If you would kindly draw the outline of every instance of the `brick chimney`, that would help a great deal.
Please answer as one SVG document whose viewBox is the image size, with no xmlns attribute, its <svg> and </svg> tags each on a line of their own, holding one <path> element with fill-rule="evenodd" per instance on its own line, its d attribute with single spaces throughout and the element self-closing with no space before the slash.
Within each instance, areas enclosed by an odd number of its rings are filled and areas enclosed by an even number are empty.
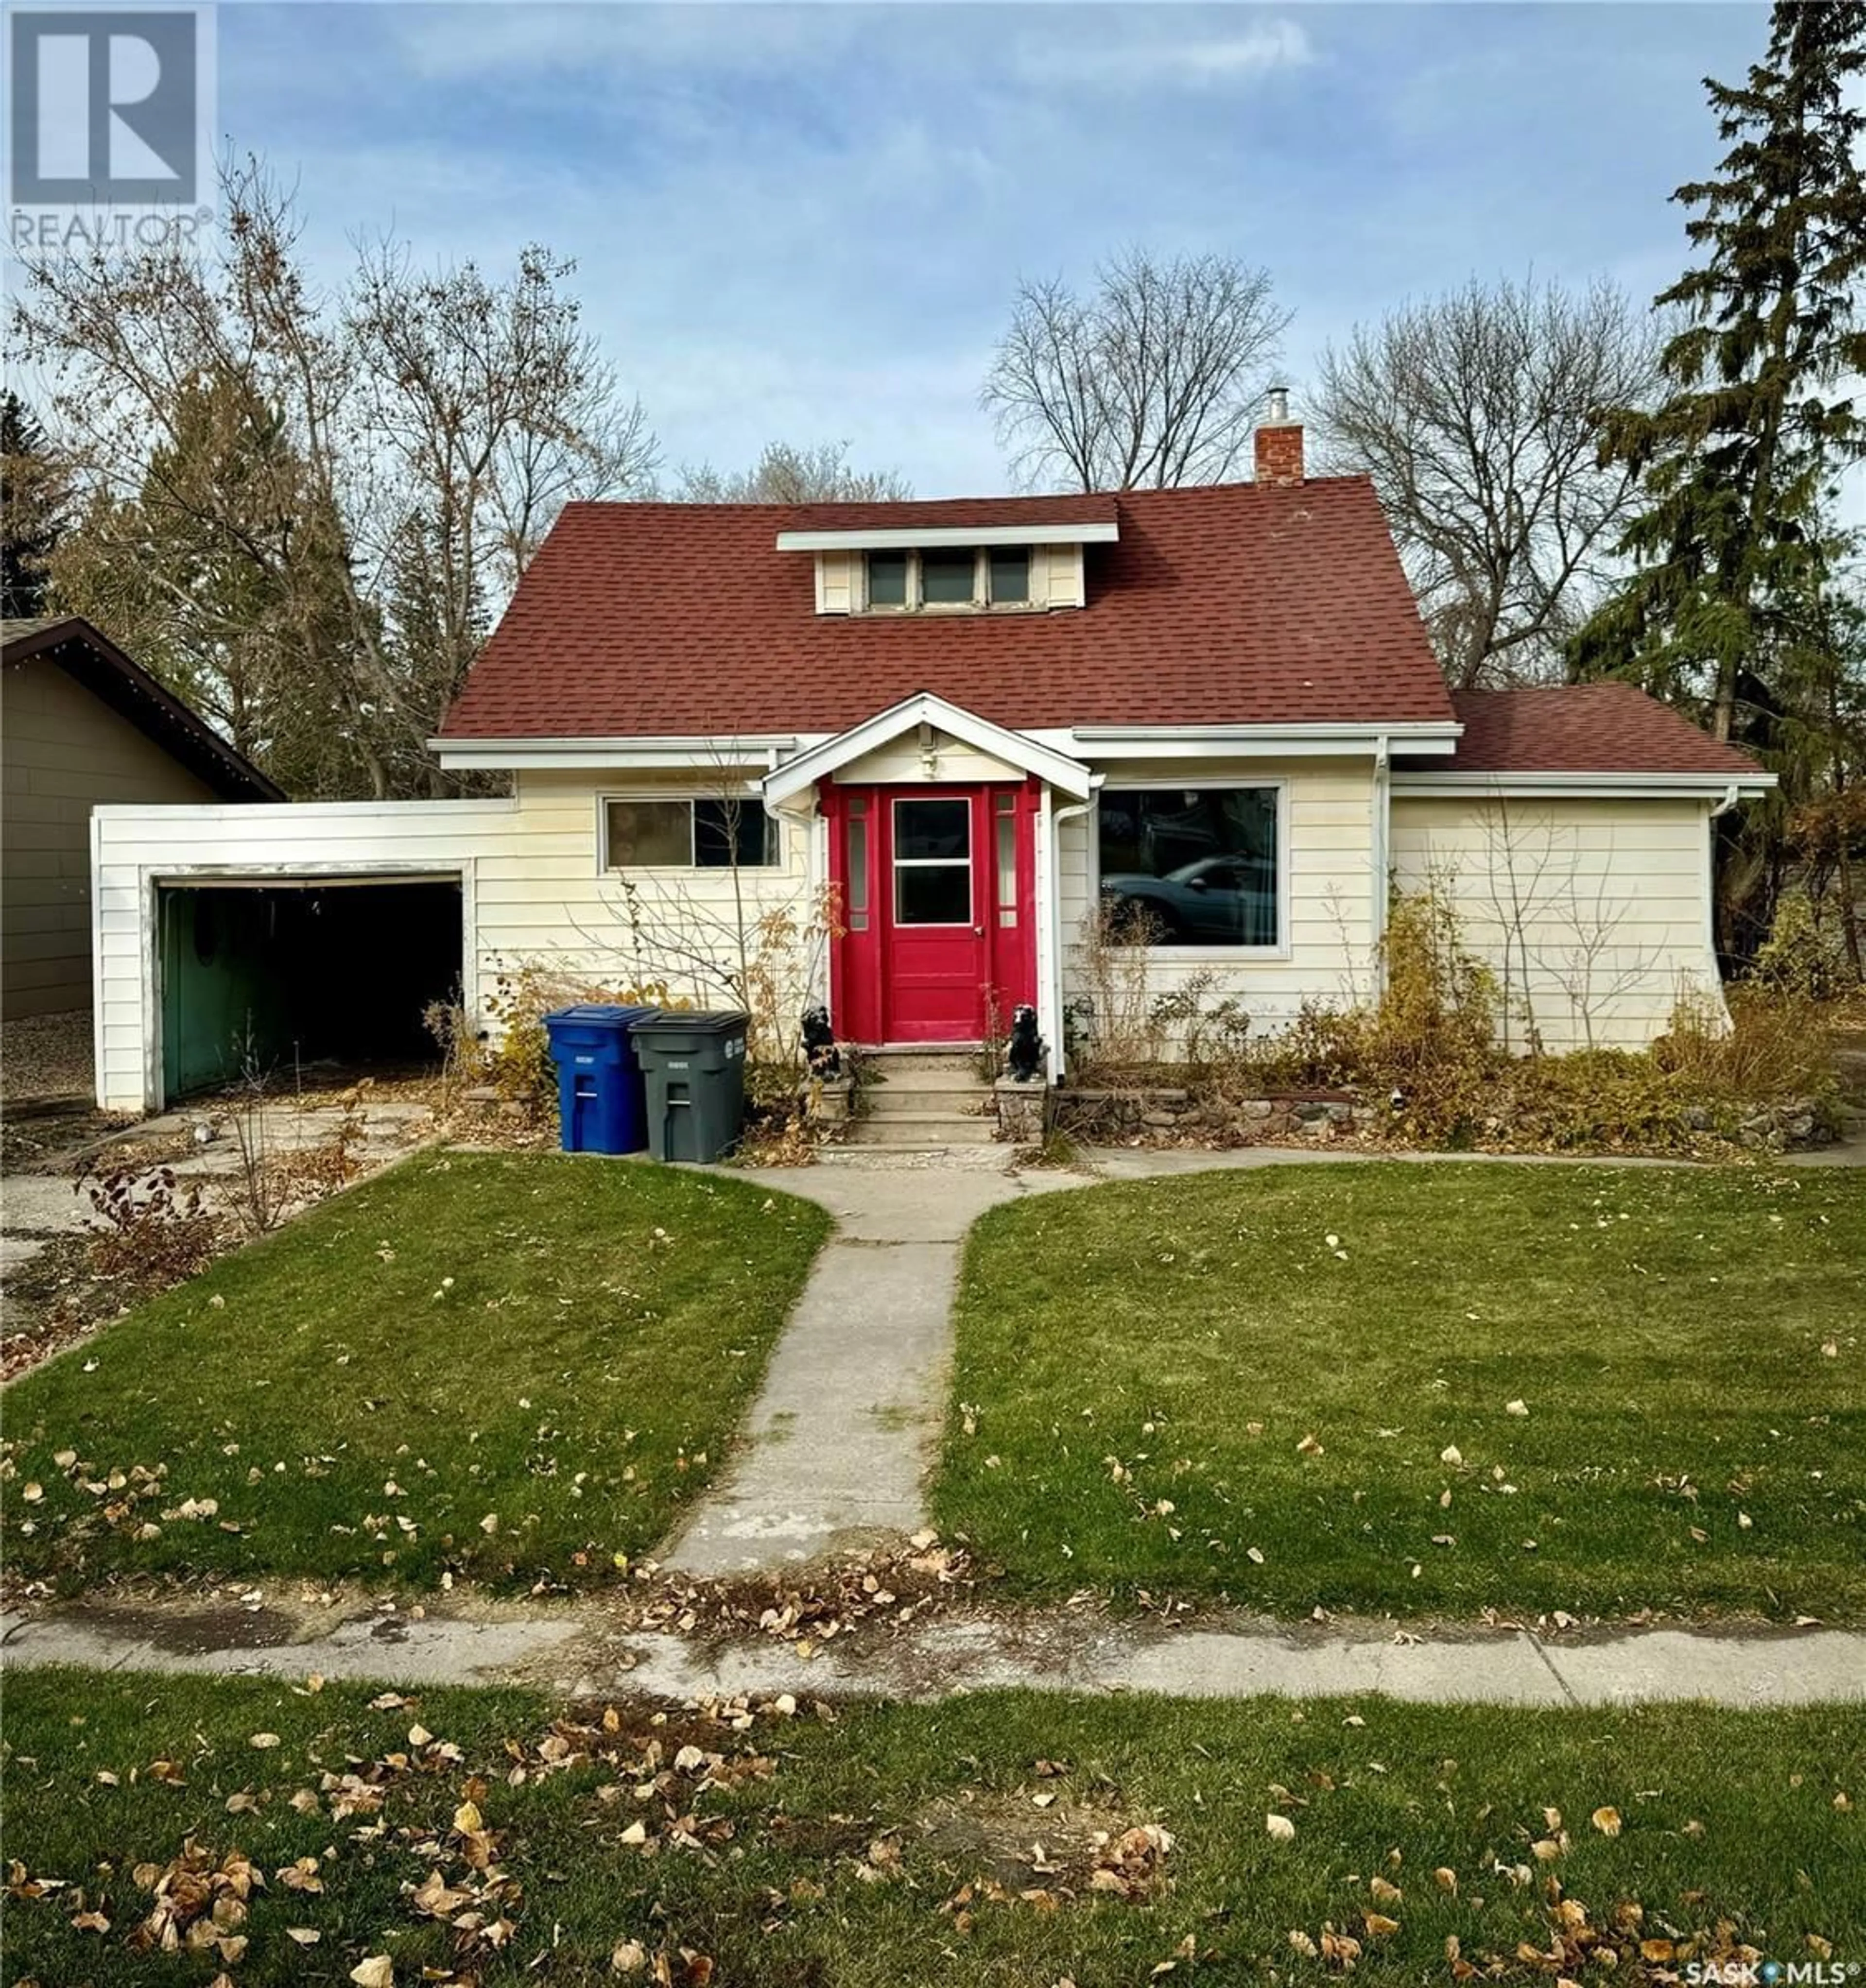
<svg viewBox="0 0 1866 1988">
<path fill-rule="evenodd" d="M 1302 424 L 1289 420 L 1288 389 L 1275 386 L 1267 392 L 1265 416 L 1256 430 L 1255 438 L 1255 477 L 1258 483 L 1288 485 L 1301 483 L 1304 478 L 1304 431 Z"/>
</svg>

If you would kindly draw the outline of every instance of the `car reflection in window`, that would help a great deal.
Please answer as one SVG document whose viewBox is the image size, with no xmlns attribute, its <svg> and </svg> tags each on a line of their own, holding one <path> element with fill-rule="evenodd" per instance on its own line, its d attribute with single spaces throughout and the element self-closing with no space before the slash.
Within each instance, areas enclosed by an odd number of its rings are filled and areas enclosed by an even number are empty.
<svg viewBox="0 0 1866 1988">
<path fill-rule="evenodd" d="M 1136 873 L 1106 874 L 1100 882 L 1103 902 L 1112 912 L 1116 928 L 1154 944 L 1215 944 L 1232 945 L 1274 945 L 1278 942 L 1275 864 L 1270 859 L 1211 857 L 1192 861 L 1159 877 Z"/>
</svg>

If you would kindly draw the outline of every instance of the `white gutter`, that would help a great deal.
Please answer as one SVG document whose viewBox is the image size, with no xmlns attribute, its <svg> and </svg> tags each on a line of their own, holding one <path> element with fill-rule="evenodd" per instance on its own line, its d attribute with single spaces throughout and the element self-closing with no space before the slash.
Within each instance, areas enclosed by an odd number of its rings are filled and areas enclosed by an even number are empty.
<svg viewBox="0 0 1866 1988">
<path fill-rule="evenodd" d="M 1066 1072 L 1062 989 L 1062 950 L 1058 832 L 1062 823 L 1084 815 L 1096 804 L 1096 796 L 1104 781 L 1102 773 L 1092 773 L 1090 797 L 1057 809 L 1053 806 L 1052 789 L 1045 786 L 1041 821 L 1044 829 L 1049 886 L 1045 915 L 1049 935 L 1049 988 L 1041 991 L 1049 1002 L 1051 1039 L 1047 1047 L 1048 1074 L 1053 1084 Z"/>
<path fill-rule="evenodd" d="M 1111 520 L 1075 523 L 1035 521 L 1027 524 L 982 526 L 878 527 L 869 529 L 781 531 L 776 535 L 775 546 L 779 552 L 814 552 L 866 549 L 913 549 L 929 548 L 1115 543 L 1119 539 L 1119 524 Z"/>
<path fill-rule="evenodd" d="M 1390 739 L 1408 749 L 1421 749 L 1417 742 L 1461 737 L 1464 727 L 1458 722 L 1419 721 L 1383 723 L 1313 721 L 1265 725 L 1223 723 L 1210 725 L 1134 724 L 1098 725 L 1079 725 L 1072 728 L 1070 736 L 1085 743 L 1143 743 L 1187 739 L 1204 742 L 1231 741 L 1252 742 L 1267 739 L 1339 739 L 1374 744 Z"/>
<path fill-rule="evenodd" d="M 1710 808 L 1708 819 L 1713 821 L 1730 811 L 1737 805 L 1742 790 L 1739 783 L 1733 782 L 1725 789 L 1722 798 Z"/>
<path fill-rule="evenodd" d="M 1759 771 L 1735 778 L 1703 773 L 1608 772 L 1492 772 L 1436 770 L 1395 772 L 1391 777 L 1394 793 L 1405 797 L 1458 798 L 1492 795 L 1541 798 L 1677 798 L 1722 800 L 1729 796 L 1764 793 L 1778 785 L 1776 775 Z"/>
<path fill-rule="evenodd" d="M 1455 752 L 1462 728 L 1455 724 L 1385 725 L 1316 722 L 1268 725 L 1165 725 L 1079 726 L 1066 730 L 1033 731 L 1031 734 L 1077 757 L 1109 759 L 1356 756 L 1388 748 L 1414 755 L 1448 757 Z"/>
<path fill-rule="evenodd" d="M 1376 970 L 1377 973 L 1378 949 L 1385 934 L 1389 887 L 1390 797 L 1390 764 L 1388 739 L 1383 735 L 1377 744 L 1373 776 L 1371 837 L 1370 927 L 1372 943 L 1376 950 Z"/>
<path fill-rule="evenodd" d="M 701 736 L 545 737 L 493 739 L 432 739 L 426 742 L 443 768 L 457 769 L 522 768 L 679 769 L 698 766 L 761 766 L 769 770 L 799 744 L 796 734 L 759 734 Z"/>
</svg>

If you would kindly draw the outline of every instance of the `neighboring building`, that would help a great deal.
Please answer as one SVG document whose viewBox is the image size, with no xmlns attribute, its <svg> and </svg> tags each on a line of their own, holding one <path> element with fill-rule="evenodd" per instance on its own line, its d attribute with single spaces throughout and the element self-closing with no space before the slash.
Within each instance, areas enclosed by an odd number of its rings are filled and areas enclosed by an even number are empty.
<svg viewBox="0 0 1866 1988">
<path fill-rule="evenodd" d="M 90 812 L 97 803 L 282 801 L 284 796 L 216 733 L 87 621 L 66 617 L 4 622 L 3 708 L 1 711 L 0 965 L 5 1018 L 90 1008 L 93 998 Z"/>
<path fill-rule="evenodd" d="M 1373 989 L 1390 888 L 1441 875 L 1512 992 L 1515 1027 L 1551 1046 L 1649 1041 L 1685 990 L 1718 998 L 1709 921 L 1711 816 L 1772 778 L 1627 686 L 1448 695 L 1368 481 L 1304 477 L 1299 427 L 1261 430 L 1255 484 L 1099 495 L 816 505 L 571 505 L 549 535 L 434 744 L 443 766 L 510 774 L 506 801 L 302 807 L 270 819 L 229 810 L 107 810 L 99 818 L 100 914 L 118 973 L 100 1093 L 112 1104 L 157 1100 L 164 996 L 154 964 L 164 893 L 287 876 L 437 881 L 460 900 L 459 953 L 445 962 L 473 1006 L 499 972 L 530 962 L 615 982 L 660 977 L 706 996 L 690 958 L 725 955 L 731 925 L 835 898 L 841 931 L 801 965 L 789 999 L 823 996 L 844 1038 L 872 1043 L 974 1043 L 1017 1002 L 1033 1002 L 1058 1067 L 1066 1013 L 1092 1029 L 1080 946 L 1100 904 L 1138 908 L 1150 923 L 1146 986 L 1241 1001 L 1259 1031 L 1286 1024 L 1305 1001 L 1364 998 Z"/>
</svg>

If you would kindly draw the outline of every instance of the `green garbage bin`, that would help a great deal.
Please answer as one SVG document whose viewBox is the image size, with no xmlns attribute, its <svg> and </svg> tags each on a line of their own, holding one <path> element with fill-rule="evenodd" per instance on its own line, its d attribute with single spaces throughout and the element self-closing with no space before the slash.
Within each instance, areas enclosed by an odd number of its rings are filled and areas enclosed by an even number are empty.
<svg viewBox="0 0 1866 1988">
<path fill-rule="evenodd" d="M 743 1013 L 657 1012 L 643 1016 L 632 1026 L 629 1038 L 645 1082 L 648 1148 L 660 1160 L 711 1162 L 723 1158 L 737 1141 L 743 1120 L 747 1017 Z"/>
</svg>

